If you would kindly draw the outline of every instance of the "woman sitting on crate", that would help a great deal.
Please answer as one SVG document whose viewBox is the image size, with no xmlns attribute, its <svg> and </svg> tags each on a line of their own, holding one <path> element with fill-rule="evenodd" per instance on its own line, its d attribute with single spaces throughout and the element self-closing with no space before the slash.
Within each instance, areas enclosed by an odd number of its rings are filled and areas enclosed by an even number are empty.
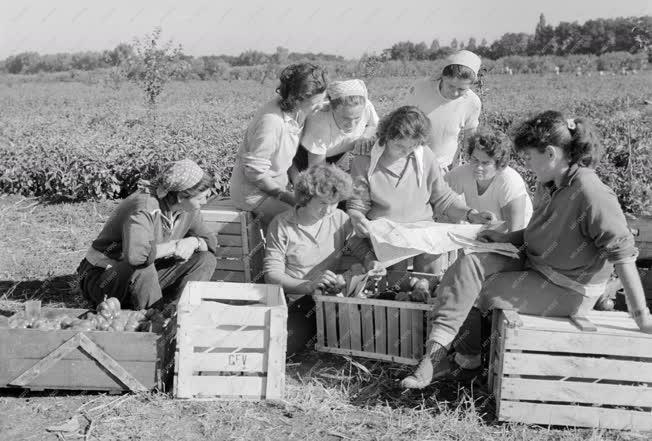
<svg viewBox="0 0 652 441">
<path fill-rule="evenodd" d="M 532 215 L 532 203 L 525 182 L 519 173 L 508 165 L 511 151 L 511 141 L 502 133 L 485 128 L 481 128 L 467 139 L 469 162 L 453 169 L 445 175 L 445 179 L 453 191 L 463 196 L 467 205 L 478 210 L 491 211 L 496 217 L 498 221 L 504 221 L 504 232 L 522 230 L 527 225 Z"/>
<path fill-rule="evenodd" d="M 295 184 L 296 207 L 276 216 L 268 228 L 264 265 L 266 283 L 282 285 L 285 293 L 295 300 L 289 307 L 288 327 L 291 338 L 288 343 L 288 355 L 302 349 L 315 333 L 315 315 L 311 312 L 314 306 L 311 295 L 317 291 L 338 291 L 344 289 L 344 277 L 335 273 L 343 255 L 350 254 L 358 258 L 364 265 L 366 270 L 382 276 L 385 271 L 376 260 L 367 240 L 353 235 L 353 227 L 347 214 L 336 208 L 338 203 L 350 196 L 353 184 L 349 175 L 334 165 L 320 164 L 311 167 L 298 175 Z"/>
<path fill-rule="evenodd" d="M 612 190 L 600 181 L 592 167 L 598 163 L 600 142 L 594 127 L 585 119 L 565 119 L 560 112 L 547 111 L 521 124 L 515 131 L 514 142 L 516 150 L 522 153 L 528 167 L 535 173 L 538 183 L 532 219 L 525 229 L 509 233 L 485 231 L 478 236 L 485 241 L 512 243 L 523 251 L 518 259 L 490 253 L 468 254 L 458 259 L 446 273 L 436 292 L 439 307 L 434 311 L 428 345 L 429 349 L 413 375 L 404 379 L 402 385 L 407 388 L 424 388 L 440 373 L 450 372 L 452 362 L 446 357 L 448 348 L 473 306 L 485 311 L 497 308 L 514 310 L 527 314 L 554 316 L 582 315 L 590 310 L 604 290 L 614 267 L 624 287 L 630 313 L 642 331 L 652 334 L 652 317 L 647 309 L 642 286 L 635 264 L 637 250 L 618 201 Z M 478 326 L 471 326 L 460 337 L 479 354 L 482 344 Z"/>
<path fill-rule="evenodd" d="M 186 281 L 209 281 L 216 267 L 215 253 L 217 246 L 217 236 L 210 232 L 203 223 L 200 208 L 205 203 L 213 185 L 213 180 L 193 161 L 187 159 L 167 164 L 148 187 L 129 196 L 118 205 L 91 246 L 77 270 L 80 280 L 80 288 L 86 298 L 97 305 L 108 297 L 116 297 L 125 308 L 136 309 L 162 306 L 164 289 L 169 288 L 173 290 L 168 300 L 176 300 Z"/>
<path fill-rule="evenodd" d="M 235 207 L 258 215 L 265 227 L 278 214 L 295 206 L 294 194 L 288 190 L 288 173 L 297 150 L 305 119 L 317 106 L 322 104 L 326 87 L 326 74 L 320 67 L 309 63 L 289 65 L 280 73 L 280 85 L 276 91 L 280 95 L 266 104 L 258 111 L 247 128 L 244 139 L 238 151 L 230 183 L 230 194 Z"/>
<path fill-rule="evenodd" d="M 397 109 L 381 120 L 378 130 L 378 140 L 371 150 L 370 154 L 356 156 L 352 161 L 351 172 L 354 182 L 354 194 L 347 202 L 347 208 L 356 232 L 361 237 L 369 237 L 369 220 L 385 218 L 395 222 L 405 223 L 425 221 L 433 221 L 433 213 L 444 214 L 457 221 L 465 219 L 472 223 L 487 223 L 495 218 L 491 213 L 479 211 L 469 207 L 453 192 L 445 181 L 442 171 L 431 149 L 425 146 L 430 132 L 431 123 L 422 111 L 412 106 L 404 106 Z M 421 255 L 414 258 L 414 271 L 424 272 L 429 263 L 438 256 Z"/>
<path fill-rule="evenodd" d="M 379 119 L 373 104 L 369 101 L 366 87 L 363 81 L 358 79 L 351 80 L 331 82 L 327 87 L 326 94 L 329 101 L 328 105 L 308 116 L 302 136 L 300 145 L 294 160 L 294 166 L 298 171 L 302 171 L 313 165 L 325 162 L 334 163 L 344 170 L 349 172 L 350 152 L 357 146 L 360 150 L 372 145 Z"/>
</svg>

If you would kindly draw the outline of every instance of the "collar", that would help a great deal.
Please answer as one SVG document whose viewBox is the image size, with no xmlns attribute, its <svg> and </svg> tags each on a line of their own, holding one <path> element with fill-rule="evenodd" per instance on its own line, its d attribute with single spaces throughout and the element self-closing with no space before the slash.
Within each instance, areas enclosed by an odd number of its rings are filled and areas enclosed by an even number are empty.
<svg viewBox="0 0 652 441">
<path fill-rule="evenodd" d="M 574 180 L 579 173 L 580 169 L 583 168 L 576 164 L 571 164 L 568 169 L 563 176 L 559 187 L 556 187 L 554 180 L 548 182 L 542 185 L 551 193 L 552 193 L 558 189 L 568 187 L 572 184 Z"/>
<path fill-rule="evenodd" d="M 376 168 L 384 150 L 384 146 L 382 146 L 376 141 L 370 153 L 370 164 L 368 172 L 368 178 L 370 181 L 372 175 Z M 419 187 L 423 181 L 424 168 L 423 164 L 424 146 L 418 146 L 413 152 L 412 154 L 415 159 L 417 171 L 417 180 Z"/>
</svg>

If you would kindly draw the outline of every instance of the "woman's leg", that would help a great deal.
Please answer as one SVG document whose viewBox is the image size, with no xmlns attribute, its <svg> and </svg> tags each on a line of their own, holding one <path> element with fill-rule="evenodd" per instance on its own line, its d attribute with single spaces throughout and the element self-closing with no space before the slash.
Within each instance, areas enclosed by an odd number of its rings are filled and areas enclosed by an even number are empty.
<svg viewBox="0 0 652 441">
<path fill-rule="evenodd" d="M 413 265 L 414 271 L 421 272 L 430 273 L 440 277 L 445 273 L 449 266 L 449 254 L 447 253 L 433 255 L 431 254 L 422 254 L 414 257 L 414 261 Z"/>
<path fill-rule="evenodd" d="M 216 267 L 217 261 L 214 255 L 211 252 L 205 251 L 194 253 L 186 262 L 172 262 L 166 265 L 156 264 L 157 277 L 160 288 L 167 291 L 168 288 L 174 288 L 172 292 L 164 294 L 171 300 L 176 300 L 180 295 L 186 283 L 190 281 L 207 281 L 211 279 Z"/>
</svg>

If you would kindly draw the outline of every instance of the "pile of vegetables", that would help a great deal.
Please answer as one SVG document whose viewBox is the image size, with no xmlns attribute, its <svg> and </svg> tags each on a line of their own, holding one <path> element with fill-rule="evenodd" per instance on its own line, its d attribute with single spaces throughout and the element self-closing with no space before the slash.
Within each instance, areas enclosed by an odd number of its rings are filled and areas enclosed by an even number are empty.
<svg viewBox="0 0 652 441">
<path fill-rule="evenodd" d="M 368 288 L 363 291 L 366 297 L 387 300 L 403 301 L 424 303 L 428 303 L 431 297 L 431 290 L 430 281 L 425 278 L 410 277 L 404 279 L 382 292 L 378 292 L 377 288 L 372 291 Z"/>
<path fill-rule="evenodd" d="M 161 312 L 155 309 L 134 311 L 130 310 L 123 310 L 118 299 L 113 297 L 99 304 L 95 313 L 89 311 L 80 317 L 72 317 L 65 312 L 50 314 L 46 317 L 40 316 L 30 320 L 22 313 L 15 314 L 9 321 L 9 328 L 25 328 L 45 330 L 56 330 L 61 329 L 77 331 L 142 332 L 160 332 L 165 325 L 167 321 Z"/>
</svg>

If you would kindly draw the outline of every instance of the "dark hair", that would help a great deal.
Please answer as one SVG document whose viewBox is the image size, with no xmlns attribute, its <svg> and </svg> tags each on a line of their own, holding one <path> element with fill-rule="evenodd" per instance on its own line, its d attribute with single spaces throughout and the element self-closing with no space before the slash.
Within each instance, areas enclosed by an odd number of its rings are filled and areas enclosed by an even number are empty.
<svg viewBox="0 0 652 441">
<path fill-rule="evenodd" d="M 467 66 L 458 64 L 451 64 L 444 67 L 442 71 L 442 77 L 449 77 L 458 79 L 476 81 L 477 77 L 476 73 L 472 69 Z"/>
<path fill-rule="evenodd" d="M 366 104 L 366 99 L 364 96 L 353 95 L 349 96 L 346 96 L 334 99 L 330 99 L 331 108 L 334 109 L 342 105 L 347 106 L 354 106 Z"/>
<path fill-rule="evenodd" d="M 352 193 L 352 179 L 349 174 L 345 172 L 337 166 L 330 164 L 318 164 L 312 166 L 298 175 L 295 184 L 295 195 L 298 207 L 304 206 L 314 197 L 318 197 L 334 203 L 350 198 Z"/>
<path fill-rule="evenodd" d="M 377 133 L 378 141 L 380 145 L 386 145 L 388 141 L 396 139 L 406 138 L 418 140 L 420 144 L 425 144 L 431 132 L 431 123 L 427 116 L 419 109 L 414 106 L 402 106 L 392 112 L 381 120 L 378 126 Z"/>
<path fill-rule="evenodd" d="M 280 78 L 280 84 L 276 91 L 281 96 L 280 105 L 281 109 L 285 112 L 294 111 L 300 101 L 310 98 L 325 91 L 327 82 L 327 75 L 325 70 L 315 64 L 309 63 L 300 63 L 287 66 L 281 71 Z"/>
<path fill-rule="evenodd" d="M 202 177 L 199 182 L 192 187 L 188 189 L 181 191 L 169 191 L 163 199 L 166 202 L 170 205 L 176 204 L 179 198 L 191 198 L 201 193 L 206 190 L 213 188 L 214 184 L 214 178 L 210 175 L 204 172 Z"/>
<path fill-rule="evenodd" d="M 470 157 L 476 149 L 482 151 L 495 161 L 496 167 L 500 169 L 504 168 L 509 162 L 511 150 L 511 141 L 503 132 L 495 131 L 485 127 L 481 127 L 469 138 L 467 151 Z"/>
<path fill-rule="evenodd" d="M 594 167 L 599 161 L 602 148 L 600 139 L 594 126 L 587 120 L 582 118 L 572 119 L 566 119 L 560 111 L 545 111 L 517 126 L 513 132 L 514 146 L 517 152 L 529 148 L 536 148 L 542 153 L 547 146 L 551 145 L 562 148 L 570 163 L 585 167 Z"/>
</svg>

